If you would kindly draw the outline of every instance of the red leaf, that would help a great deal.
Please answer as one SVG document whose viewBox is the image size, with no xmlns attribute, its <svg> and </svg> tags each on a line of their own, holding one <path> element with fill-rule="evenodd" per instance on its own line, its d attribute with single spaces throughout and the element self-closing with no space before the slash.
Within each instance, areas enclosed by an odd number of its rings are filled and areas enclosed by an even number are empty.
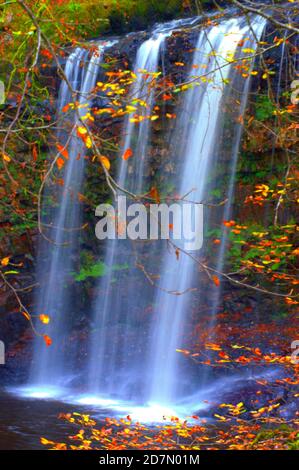
<svg viewBox="0 0 299 470">
<path fill-rule="evenodd" d="M 36 144 L 34 144 L 32 148 L 32 156 L 34 161 L 36 161 L 38 157 L 38 152 Z"/>
<path fill-rule="evenodd" d="M 132 149 L 128 148 L 124 153 L 122 158 L 125 160 L 127 160 L 133 156 L 133 152 Z"/>
<path fill-rule="evenodd" d="M 63 158 L 59 157 L 58 157 L 56 161 L 56 163 L 58 167 L 58 168 L 60 171 L 63 167 L 65 163 L 65 160 Z"/>
<path fill-rule="evenodd" d="M 47 335 L 43 335 L 43 338 L 47 347 L 51 346 L 52 342 L 52 339 Z"/>
<path fill-rule="evenodd" d="M 154 187 L 152 187 L 149 193 L 149 196 L 153 199 L 154 199 L 157 204 L 160 204 L 160 197 L 157 189 L 154 185 Z"/>
<path fill-rule="evenodd" d="M 220 282 L 219 278 L 215 275 L 211 277 L 213 278 L 212 279 L 214 283 L 218 288 L 220 284 Z"/>
</svg>

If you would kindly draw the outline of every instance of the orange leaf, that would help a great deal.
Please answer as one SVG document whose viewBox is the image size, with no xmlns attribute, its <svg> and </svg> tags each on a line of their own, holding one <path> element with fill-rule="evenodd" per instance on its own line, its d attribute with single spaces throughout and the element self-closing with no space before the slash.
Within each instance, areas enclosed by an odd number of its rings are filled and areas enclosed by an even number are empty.
<svg viewBox="0 0 299 470">
<path fill-rule="evenodd" d="M 56 163 L 58 167 L 58 168 L 60 171 L 63 167 L 65 163 L 65 160 L 63 158 L 59 157 L 58 157 L 56 161 Z"/>
<path fill-rule="evenodd" d="M 56 146 L 59 152 L 64 158 L 68 159 L 69 157 L 67 149 L 62 145 L 58 143 L 57 142 Z"/>
<path fill-rule="evenodd" d="M 43 335 L 43 338 L 47 347 L 51 346 L 52 342 L 52 339 L 47 335 Z"/>
<path fill-rule="evenodd" d="M 4 161 L 9 162 L 11 161 L 11 158 L 6 154 L 4 152 L 2 156 Z"/>
<path fill-rule="evenodd" d="M 32 156 L 34 161 L 36 161 L 38 157 L 38 153 L 36 144 L 34 144 L 32 148 Z"/>
<path fill-rule="evenodd" d="M 84 202 L 87 201 L 86 195 L 85 197 L 82 193 L 78 192 L 77 197 L 78 197 L 78 201 L 80 202 Z"/>
<path fill-rule="evenodd" d="M 212 279 L 214 283 L 218 288 L 220 284 L 220 282 L 219 278 L 215 275 L 211 277 L 213 278 Z"/>
<path fill-rule="evenodd" d="M 221 351 L 221 349 L 220 345 L 219 345 L 215 343 L 206 343 L 205 345 L 206 349 L 209 349 L 215 351 Z"/>
<path fill-rule="evenodd" d="M 110 169 L 111 165 L 109 159 L 105 156 L 100 156 L 100 160 L 103 166 L 108 170 Z"/>
<path fill-rule="evenodd" d="M 226 221 L 223 221 L 223 225 L 225 225 L 227 227 L 231 227 L 235 225 L 236 223 L 236 222 L 232 220 L 228 221 L 224 220 Z"/>
<path fill-rule="evenodd" d="M 49 316 L 44 314 L 40 314 L 39 317 L 40 321 L 45 324 L 48 324 L 50 322 L 50 318 Z"/>
<path fill-rule="evenodd" d="M 28 321 L 30 320 L 30 316 L 27 312 L 23 311 L 22 314 Z"/>
<path fill-rule="evenodd" d="M 10 258 L 8 257 L 6 257 L 1 260 L 1 265 L 3 266 L 7 266 L 9 264 Z"/>
<path fill-rule="evenodd" d="M 133 156 L 133 152 L 132 149 L 128 148 L 124 153 L 122 158 L 125 160 L 127 160 Z"/>
<path fill-rule="evenodd" d="M 153 199 L 154 199 L 157 204 L 160 204 L 160 197 L 157 189 L 154 185 L 154 187 L 152 187 L 149 193 L 149 196 Z"/>
</svg>

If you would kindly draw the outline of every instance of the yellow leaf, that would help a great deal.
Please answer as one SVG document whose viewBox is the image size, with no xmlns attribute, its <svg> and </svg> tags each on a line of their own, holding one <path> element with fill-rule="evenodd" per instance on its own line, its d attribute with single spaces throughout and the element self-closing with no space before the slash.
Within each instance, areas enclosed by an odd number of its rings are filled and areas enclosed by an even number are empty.
<svg viewBox="0 0 299 470">
<path fill-rule="evenodd" d="M 40 314 L 39 317 L 40 321 L 45 324 L 48 324 L 50 322 L 50 318 L 49 316 L 44 314 Z"/>
<path fill-rule="evenodd" d="M 111 165 L 109 159 L 105 156 L 100 156 L 100 160 L 103 166 L 108 170 L 110 169 Z"/>
<path fill-rule="evenodd" d="M 92 146 L 92 142 L 90 137 L 88 135 L 85 140 L 85 144 L 87 148 L 91 148 Z"/>
<path fill-rule="evenodd" d="M 77 134 L 80 136 L 82 136 L 87 134 L 87 129 L 85 127 L 81 126 L 80 125 L 77 129 Z"/>
<path fill-rule="evenodd" d="M 226 418 L 223 416 L 216 414 L 214 414 L 214 416 L 222 421 L 226 421 Z"/>
<path fill-rule="evenodd" d="M 51 445 L 55 444 L 54 442 L 47 439 L 43 437 L 41 437 L 40 440 L 41 444 L 46 445 L 52 444 Z"/>
<path fill-rule="evenodd" d="M 10 162 L 11 160 L 11 159 L 7 154 L 3 153 L 3 160 L 7 162 Z"/>
</svg>

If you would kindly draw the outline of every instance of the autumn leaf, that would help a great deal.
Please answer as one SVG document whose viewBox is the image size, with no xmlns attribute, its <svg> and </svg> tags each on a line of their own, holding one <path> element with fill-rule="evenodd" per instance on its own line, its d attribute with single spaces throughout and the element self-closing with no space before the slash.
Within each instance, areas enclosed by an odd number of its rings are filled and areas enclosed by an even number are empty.
<svg viewBox="0 0 299 470">
<path fill-rule="evenodd" d="M 176 352 L 181 353 L 185 355 L 189 355 L 190 353 L 191 352 L 185 349 L 176 349 Z"/>
<path fill-rule="evenodd" d="M 48 324 L 50 322 L 50 318 L 49 316 L 44 314 L 40 314 L 39 317 L 40 321 L 45 324 Z"/>
<path fill-rule="evenodd" d="M 10 162 L 11 160 L 11 158 L 6 154 L 4 152 L 2 156 L 4 161 L 6 162 Z"/>
<path fill-rule="evenodd" d="M 92 141 L 90 137 L 88 135 L 84 140 L 85 144 L 88 149 L 92 148 Z"/>
<path fill-rule="evenodd" d="M 133 156 L 133 152 L 131 148 L 127 148 L 129 149 L 126 149 L 122 157 L 124 159 L 122 160 L 127 160 Z"/>
<path fill-rule="evenodd" d="M 157 189 L 154 185 L 154 187 L 152 187 L 149 193 L 149 196 L 158 204 L 160 204 L 160 197 Z"/>
<path fill-rule="evenodd" d="M 228 221 L 224 220 L 223 223 L 223 225 L 227 227 L 231 227 L 235 225 L 236 224 L 235 221 L 232 220 Z"/>
<path fill-rule="evenodd" d="M 41 444 L 46 445 L 53 445 L 56 443 L 53 441 L 51 441 L 43 437 L 41 437 L 40 440 Z"/>
<path fill-rule="evenodd" d="M 77 129 L 77 134 L 80 138 L 81 137 L 87 134 L 87 129 L 85 127 L 81 126 L 80 125 Z"/>
<path fill-rule="evenodd" d="M 81 202 L 86 202 L 87 200 L 86 196 L 83 194 L 79 192 L 78 191 L 77 198 L 78 196 L 78 201 Z"/>
<path fill-rule="evenodd" d="M 34 144 L 32 148 L 32 153 L 33 161 L 37 161 L 38 156 L 38 152 L 36 144 Z"/>
<path fill-rule="evenodd" d="M 69 157 L 69 155 L 67 149 L 66 150 L 65 146 L 62 145 L 58 143 L 57 142 L 56 146 L 59 152 L 64 158 L 68 159 Z"/>
<path fill-rule="evenodd" d="M 110 170 L 111 165 L 109 159 L 105 156 L 100 156 L 100 160 L 103 166 L 108 170 Z"/>
<path fill-rule="evenodd" d="M 27 312 L 23 311 L 22 314 L 29 322 L 30 320 L 30 316 Z"/>
<path fill-rule="evenodd" d="M 1 260 L 1 265 L 3 266 L 7 266 L 9 264 L 10 258 L 8 257 L 6 257 Z"/>
<path fill-rule="evenodd" d="M 219 287 L 220 283 L 220 281 L 218 277 L 219 276 L 213 275 L 212 278 L 213 281 L 216 286 Z"/>
<path fill-rule="evenodd" d="M 215 351 L 221 351 L 221 349 L 220 345 L 213 343 L 206 343 L 205 345 L 206 349 L 212 350 Z"/>
<path fill-rule="evenodd" d="M 218 419 L 222 421 L 226 421 L 227 419 L 223 416 L 216 414 L 213 415 Z"/>
<path fill-rule="evenodd" d="M 58 168 L 60 171 L 63 167 L 65 163 L 65 160 L 63 158 L 59 157 L 58 157 L 56 161 L 56 163 L 58 167 Z"/>
<path fill-rule="evenodd" d="M 250 48 L 246 48 L 242 49 L 243 54 L 244 53 L 248 53 L 250 54 L 255 53 L 255 50 Z"/>
<path fill-rule="evenodd" d="M 52 342 L 52 339 L 47 335 L 43 335 L 43 338 L 45 343 L 47 347 L 51 346 Z"/>
</svg>

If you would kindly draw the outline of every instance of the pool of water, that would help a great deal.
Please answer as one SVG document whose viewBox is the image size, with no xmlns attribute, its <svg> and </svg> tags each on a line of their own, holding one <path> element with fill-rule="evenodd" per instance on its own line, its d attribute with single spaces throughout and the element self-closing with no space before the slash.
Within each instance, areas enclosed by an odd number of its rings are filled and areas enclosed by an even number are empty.
<svg viewBox="0 0 299 470">
<path fill-rule="evenodd" d="M 133 420 L 151 423 L 164 421 L 164 417 L 178 416 L 181 411 L 178 407 L 174 410 L 158 405 L 152 404 L 143 406 L 105 398 L 82 395 L 64 395 L 63 391 L 54 389 L 39 389 L 27 387 L 21 388 L 0 390 L 0 450 L 11 450 L 46 449 L 40 442 L 41 437 L 58 442 L 67 442 L 67 436 L 77 433 L 77 429 L 74 425 L 58 418 L 59 414 L 76 412 L 89 414 L 100 423 L 107 417 L 125 418 L 129 413 Z"/>
<path fill-rule="evenodd" d="M 71 390 L 50 386 L 41 388 L 32 386 L 0 389 L 0 450 L 46 449 L 40 442 L 41 437 L 58 442 L 67 442 L 67 436 L 77 433 L 77 429 L 74 425 L 58 418 L 59 414 L 76 412 L 88 414 L 97 420 L 99 427 L 106 417 L 124 418 L 129 414 L 133 421 L 142 422 L 152 426 L 165 422 L 165 417 L 169 419 L 173 416 L 190 421 L 193 414 L 209 419 L 213 414 L 211 407 L 221 403 L 226 393 L 236 393 L 248 390 L 256 384 L 256 379 L 262 379 L 272 380 L 276 378 L 279 371 L 275 369 L 268 373 L 264 371 L 255 375 L 247 372 L 217 379 L 195 394 L 178 403 L 172 408 L 164 406 L 160 403 L 136 403 L 121 400 L 115 397 L 85 395 Z M 241 399 L 236 395 L 236 401 Z"/>
<path fill-rule="evenodd" d="M 61 442 L 65 442 L 68 435 L 75 434 L 75 427 L 61 419 L 57 419 L 60 413 L 83 412 L 87 412 L 86 407 L 76 405 L 72 405 L 58 401 L 23 397 L 12 394 L 5 391 L 0 391 L 0 450 L 27 450 L 32 449 L 37 450 L 46 448 L 40 442 L 40 437 L 45 437 L 50 440 Z M 103 415 L 109 415 L 106 410 L 102 409 Z"/>
</svg>

